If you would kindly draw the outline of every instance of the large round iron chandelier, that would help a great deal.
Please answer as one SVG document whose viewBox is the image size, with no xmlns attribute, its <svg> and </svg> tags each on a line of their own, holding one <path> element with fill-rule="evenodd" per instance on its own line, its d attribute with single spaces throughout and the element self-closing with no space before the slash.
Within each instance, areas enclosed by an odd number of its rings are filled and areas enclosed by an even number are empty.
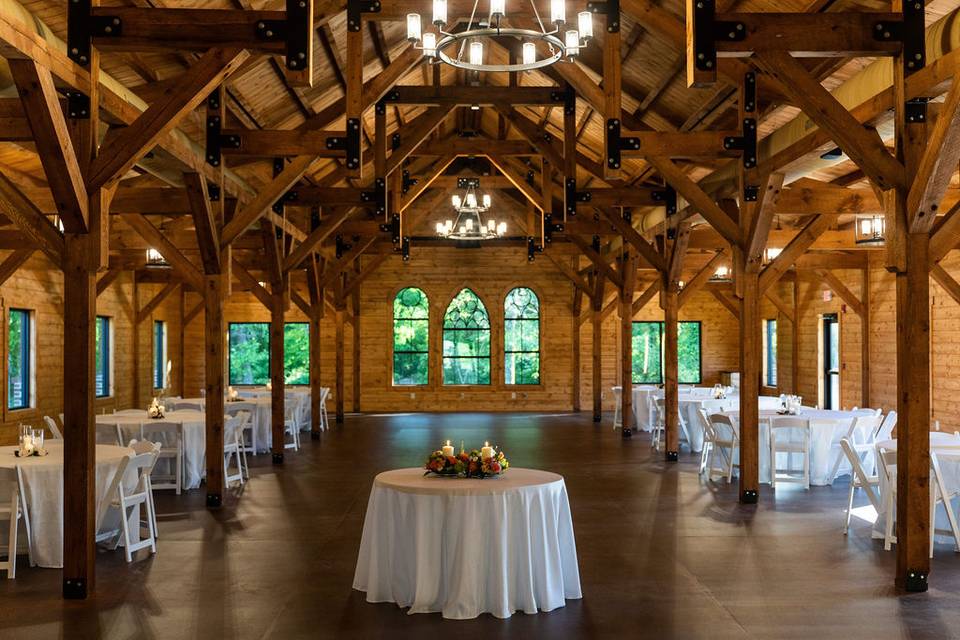
<svg viewBox="0 0 960 640">
<path fill-rule="evenodd" d="M 421 16 L 417 13 L 407 14 L 407 38 L 432 61 L 440 61 L 455 67 L 475 72 L 513 72 L 528 71 L 548 66 L 564 58 L 573 59 L 593 35 L 592 13 L 586 11 L 578 12 L 576 28 L 566 29 L 565 0 L 551 0 L 551 14 L 550 19 L 553 29 L 548 31 L 541 19 L 533 0 L 528 0 L 540 30 L 501 26 L 501 19 L 506 16 L 506 0 L 490 0 L 489 19 L 485 24 L 476 19 L 479 0 L 475 0 L 472 12 L 465 30 L 453 33 L 443 30 L 447 23 L 447 0 L 433 0 L 432 22 L 438 33 L 422 31 Z M 489 42 L 496 37 L 511 37 L 521 42 L 521 60 L 511 64 L 484 64 L 485 41 Z"/>
<path fill-rule="evenodd" d="M 488 218 L 484 224 L 483 215 L 489 211 L 491 204 L 490 194 L 483 194 L 478 201 L 479 179 L 462 179 L 458 181 L 458 186 L 465 189 L 464 195 L 454 194 L 451 199 L 453 207 L 457 214 L 456 220 L 450 219 L 436 224 L 436 232 L 440 237 L 464 241 L 476 241 L 493 239 L 503 236 L 508 228 L 505 222 L 498 222 L 492 218 Z"/>
</svg>

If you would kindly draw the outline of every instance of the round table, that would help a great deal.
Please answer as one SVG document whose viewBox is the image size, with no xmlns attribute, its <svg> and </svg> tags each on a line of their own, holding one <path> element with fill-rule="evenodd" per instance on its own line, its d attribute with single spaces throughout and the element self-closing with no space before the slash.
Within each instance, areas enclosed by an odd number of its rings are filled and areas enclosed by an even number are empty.
<svg viewBox="0 0 960 640">
<path fill-rule="evenodd" d="M 838 475 L 850 474 L 850 466 L 840 449 L 839 440 L 846 435 L 851 424 L 856 417 L 873 415 L 874 411 L 870 409 L 862 409 L 854 411 L 828 410 L 809 407 L 802 407 L 797 417 L 808 420 L 810 428 L 809 468 L 811 485 L 822 486 L 831 484 L 833 480 L 830 473 L 837 457 L 841 459 Z M 761 409 L 759 413 L 760 422 L 759 445 L 759 474 L 761 482 L 770 482 L 770 460 L 769 419 L 782 416 L 776 411 Z M 721 412 L 738 422 L 739 410 Z M 778 466 L 782 468 L 780 455 L 785 462 L 787 454 L 780 453 L 778 457 Z"/>
<path fill-rule="evenodd" d="M 120 425 L 125 444 L 132 439 L 141 439 L 140 426 L 144 424 L 147 429 L 152 422 L 175 423 L 182 425 L 183 451 L 183 469 L 184 475 L 183 486 L 186 490 L 199 487 L 202 479 L 205 475 L 205 412 L 193 410 L 183 410 L 167 411 L 163 419 L 154 420 L 148 417 L 147 412 L 143 411 L 96 415 L 97 425 Z M 158 460 L 158 467 L 171 464 L 170 460 Z"/>
<path fill-rule="evenodd" d="M 446 619 L 470 619 L 487 612 L 504 619 L 519 610 L 529 614 L 563 607 L 566 599 L 581 598 L 575 541 L 567 494 L 562 476 L 539 470 L 511 468 L 501 477 L 482 480 L 425 476 L 421 467 L 383 472 L 375 478 L 369 499 L 353 587 L 367 594 L 367 602 L 393 602 L 402 607 L 410 607 L 409 613 L 441 612 Z"/>
<path fill-rule="evenodd" d="M 48 456 L 20 458 L 15 455 L 16 446 L 0 446 L 0 469 L 19 469 L 24 503 L 30 520 L 32 561 L 40 567 L 53 568 L 63 568 L 63 472 L 64 462 L 62 441 L 49 440 L 44 443 Z M 106 497 L 116 471 L 122 459 L 134 453 L 130 448 L 98 444 L 95 451 L 96 471 L 96 482 L 94 491 L 97 513 Z"/>
</svg>

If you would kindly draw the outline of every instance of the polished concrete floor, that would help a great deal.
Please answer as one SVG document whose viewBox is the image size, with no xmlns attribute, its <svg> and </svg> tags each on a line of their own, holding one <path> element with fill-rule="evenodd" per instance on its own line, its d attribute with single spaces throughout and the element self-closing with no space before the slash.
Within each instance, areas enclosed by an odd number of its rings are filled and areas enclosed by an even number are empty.
<svg viewBox="0 0 960 640">
<path fill-rule="evenodd" d="M 5 640 L 59 638 L 435 638 L 446 633 L 461 638 L 844 638 L 960 638 L 960 557 L 947 544 L 936 548 L 929 593 L 898 597 L 892 588 L 894 555 L 870 538 L 868 524 L 857 523 L 847 538 L 841 534 L 846 486 L 766 490 L 756 508 L 738 506 L 735 485 L 703 483 L 692 456 L 682 453 L 680 464 L 668 465 L 652 454 L 645 436 L 624 442 L 607 426 L 595 426 L 586 415 L 476 414 L 438 415 L 354 416 L 278 466 L 274 468 L 266 455 L 255 459 L 252 481 L 218 513 L 205 510 L 202 490 L 179 496 L 161 493 L 159 554 L 126 565 L 120 552 L 101 552 L 98 561 L 98 594 L 87 602 L 60 601 L 60 571 L 28 568 L 23 559 L 15 581 L 0 580 L 0 637 Z M 500 620 L 487 615 L 472 621 L 445 621 L 437 614 L 409 616 L 392 604 L 369 604 L 351 585 L 367 499 L 373 476 L 383 469 L 419 465 L 425 453 L 446 439 L 476 442 L 488 439 L 502 445 L 514 465 L 552 470 L 565 475 L 573 512 L 584 598 L 551 613 Z"/>
</svg>

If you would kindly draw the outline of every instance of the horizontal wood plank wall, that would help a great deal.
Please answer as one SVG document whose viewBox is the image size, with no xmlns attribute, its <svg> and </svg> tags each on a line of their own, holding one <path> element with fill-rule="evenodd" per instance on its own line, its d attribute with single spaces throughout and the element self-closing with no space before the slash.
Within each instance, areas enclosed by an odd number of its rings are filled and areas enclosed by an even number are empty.
<svg viewBox="0 0 960 640">
<path fill-rule="evenodd" d="M 480 250 L 431 249 L 418 252 L 408 264 L 392 256 L 361 287 L 361 407 L 362 411 L 473 410 L 565 411 L 571 409 L 571 285 L 547 259 L 528 263 L 524 253 L 513 250 Z M 43 416 L 62 412 L 62 276 L 39 252 L 0 287 L 4 316 L 1 355 L 6 361 L 6 315 L 10 308 L 31 309 L 35 319 L 35 408 L 19 411 L 1 410 L 0 443 L 13 443 L 18 422 L 39 425 Z M 114 318 L 114 395 L 97 401 L 97 411 L 146 405 L 152 394 L 153 320 L 167 321 L 168 357 L 174 361 L 172 389 L 178 389 L 179 294 L 175 291 L 140 325 L 139 366 L 133 365 L 133 276 L 126 271 L 98 297 L 97 313 Z M 491 316 L 493 355 L 490 387 L 445 387 L 440 384 L 441 317 L 452 296 L 465 285 L 474 289 L 482 298 Z M 860 404 L 860 319 L 836 295 L 824 302 L 825 283 L 801 276 L 800 289 L 799 393 L 810 403 L 817 402 L 819 315 L 837 312 L 841 323 L 841 407 Z M 403 286 L 421 286 L 431 300 L 431 383 L 425 387 L 394 387 L 391 383 L 392 296 Z M 502 383 L 502 299 L 513 286 L 530 286 L 541 298 L 542 385 L 511 387 Z M 933 416 L 947 430 L 960 429 L 960 306 L 935 282 L 931 283 L 931 315 L 933 342 Z M 896 405 L 895 302 L 892 276 L 884 272 L 879 253 L 871 259 L 871 399 L 874 406 L 889 410 Z M 736 370 L 738 329 L 733 316 L 707 292 L 698 292 L 682 307 L 680 319 L 703 322 L 703 385 L 714 385 L 723 371 Z M 185 394 L 198 395 L 203 379 L 203 314 L 199 312 L 185 328 Z M 611 387 L 617 384 L 618 320 L 614 312 L 605 319 L 602 381 L 604 410 L 613 410 Z M 780 390 L 791 391 L 791 325 L 768 300 L 763 300 L 761 318 L 778 318 L 778 373 Z M 235 291 L 226 305 L 226 321 L 269 321 L 269 312 L 248 293 Z M 335 328 L 331 313 L 321 323 L 323 344 L 322 379 L 324 386 L 335 387 Z M 589 320 L 581 325 L 581 406 L 590 406 L 592 364 Z M 861 295 L 859 270 L 837 270 L 836 274 L 855 295 Z M 636 320 L 661 320 L 662 313 L 655 298 L 634 316 Z M 960 253 L 953 253 L 941 263 L 948 272 L 960 279 Z M 792 282 L 783 281 L 774 288 L 788 306 L 792 305 Z M 146 304 L 164 285 L 140 285 L 141 306 Z M 288 322 L 307 320 L 296 306 L 290 307 Z M 188 313 L 201 298 L 188 291 L 184 306 Z M 140 398 L 133 398 L 133 376 L 140 378 Z M 352 353 L 352 331 L 346 331 L 346 354 Z M 345 375 L 351 380 L 353 360 L 347 356 Z M 352 385 L 346 384 L 346 407 L 352 404 Z M 6 365 L 0 372 L 6 389 Z"/>
</svg>

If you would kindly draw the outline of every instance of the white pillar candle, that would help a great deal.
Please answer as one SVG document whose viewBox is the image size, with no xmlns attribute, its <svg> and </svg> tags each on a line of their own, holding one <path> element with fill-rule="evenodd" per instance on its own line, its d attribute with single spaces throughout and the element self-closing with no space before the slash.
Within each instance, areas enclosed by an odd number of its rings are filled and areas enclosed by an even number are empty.
<svg viewBox="0 0 960 640">
<path fill-rule="evenodd" d="M 493 447 L 489 446 L 489 442 L 485 442 L 481 450 L 481 458 L 486 459 L 494 457 L 494 451 Z"/>
<path fill-rule="evenodd" d="M 444 456 L 453 457 L 454 453 L 454 448 L 448 439 L 445 444 L 441 450 Z"/>
</svg>

